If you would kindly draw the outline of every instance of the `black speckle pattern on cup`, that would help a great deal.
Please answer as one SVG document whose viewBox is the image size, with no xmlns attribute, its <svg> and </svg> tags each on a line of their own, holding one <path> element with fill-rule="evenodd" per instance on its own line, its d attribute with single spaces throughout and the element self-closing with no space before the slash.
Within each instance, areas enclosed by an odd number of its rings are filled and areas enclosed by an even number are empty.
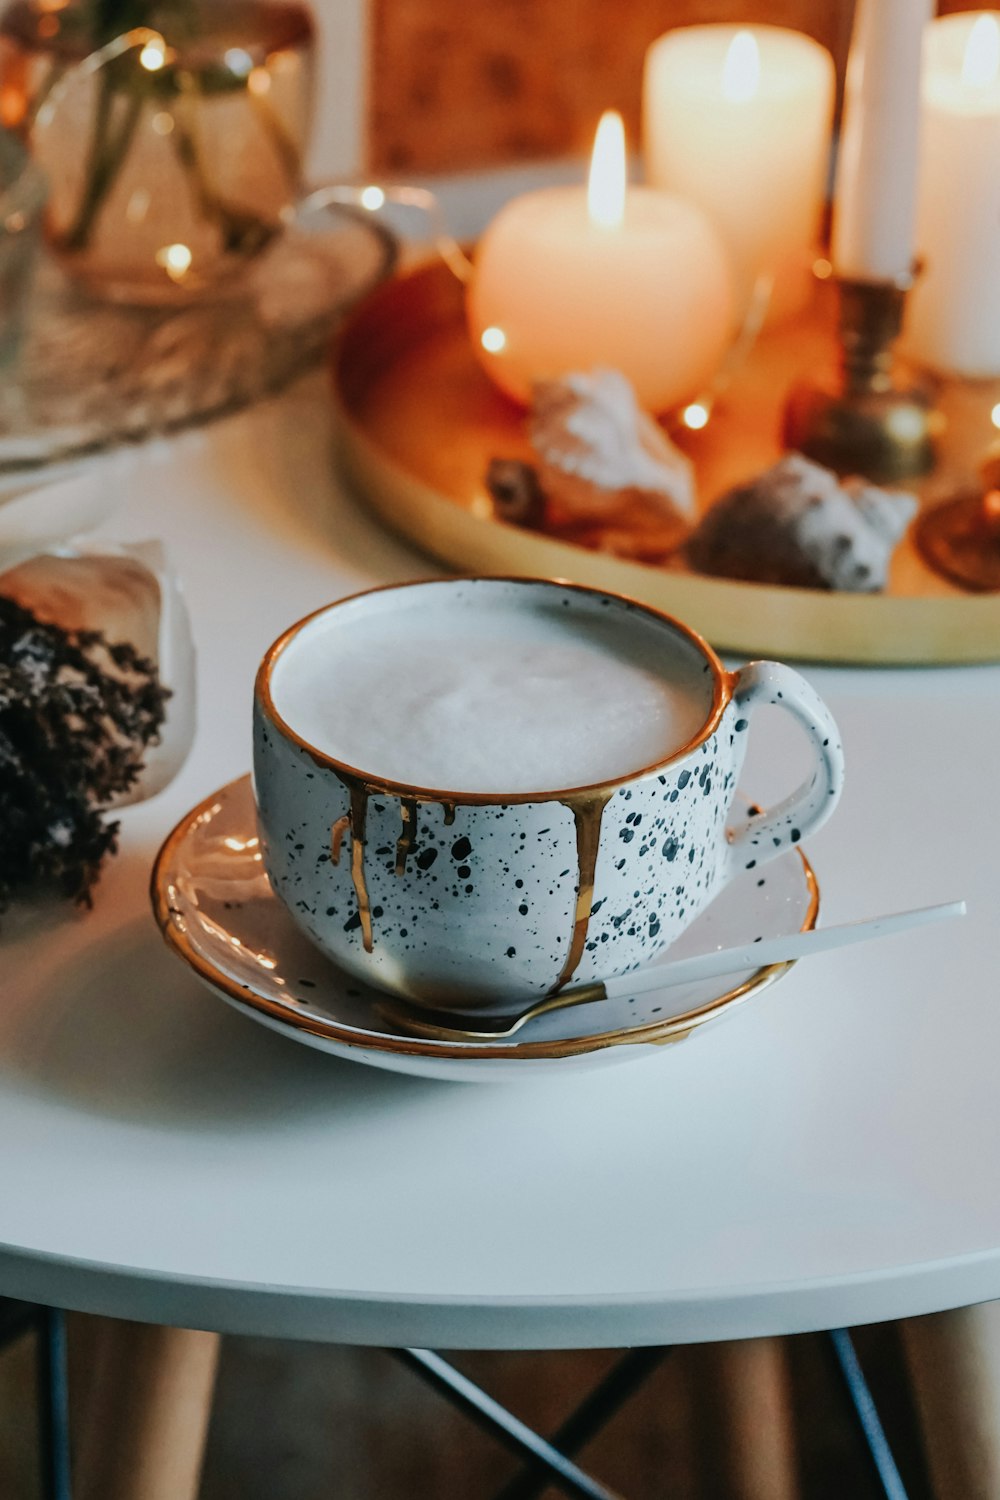
<svg viewBox="0 0 1000 1500">
<path fill-rule="evenodd" d="M 279 736 L 259 713 L 256 719 L 256 786 L 266 865 L 274 889 L 310 937 L 341 964 L 376 985 L 429 999 L 468 1001 L 474 995 L 543 994 L 558 981 L 567 957 L 574 927 L 579 875 L 572 808 L 558 799 L 518 804 L 456 804 L 419 801 L 403 873 L 397 873 L 397 848 L 403 816 L 401 799 L 374 791 L 367 799 L 364 870 L 372 927 L 372 952 L 365 952 L 363 924 L 352 874 L 350 830 L 345 834 L 338 862 L 331 858 L 331 830 L 351 814 L 348 790 L 332 771 L 323 772 L 306 750 Z M 574 984 L 636 969 L 671 942 L 714 896 L 727 868 L 726 824 L 747 737 L 735 729 L 732 704 L 715 734 L 682 761 L 621 786 L 603 810 L 591 912 Z"/>
</svg>

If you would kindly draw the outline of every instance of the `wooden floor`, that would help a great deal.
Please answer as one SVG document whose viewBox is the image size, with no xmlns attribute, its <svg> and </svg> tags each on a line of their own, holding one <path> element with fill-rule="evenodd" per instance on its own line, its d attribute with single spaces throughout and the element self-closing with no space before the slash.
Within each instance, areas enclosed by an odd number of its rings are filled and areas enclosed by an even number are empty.
<svg viewBox="0 0 1000 1500">
<path fill-rule="evenodd" d="M 207 1455 L 201 1500 L 476 1500 L 491 1496 L 516 1468 L 512 1458 L 388 1356 L 376 1350 L 355 1350 L 235 1338 L 225 1342 Z M 582 1457 L 589 1471 L 632 1500 L 745 1500 L 741 1492 L 721 1483 L 714 1460 L 719 1449 L 708 1362 L 699 1350 L 680 1350 L 671 1355 Z M 800 1500 L 875 1500 L 881 1492 L 872 1480 L 822 1339 L 804 1335 L 785 1342 L 791 1377 Z M 613 1353 L 595 1351 L 563 1354 L 456 1355 L 455 1362 L 541 1431 L 553 1429 L 613 1361 Z M 38 1493 L 34 1450 L 33 1353 L 27 1341 L 0 1355 L 0 1497 L 4 1500 L 34 1500 Z M 931 1500 L 893 1329 L 861 1330 L 856 1339 L 912 1499 Z"/>
</svg>

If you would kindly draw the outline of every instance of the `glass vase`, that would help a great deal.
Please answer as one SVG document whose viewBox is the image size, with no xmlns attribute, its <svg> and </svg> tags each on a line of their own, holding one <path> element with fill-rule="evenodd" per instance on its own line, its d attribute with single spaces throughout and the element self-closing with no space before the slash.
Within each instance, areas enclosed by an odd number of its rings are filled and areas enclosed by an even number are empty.
<svg viewBox="0 0 1000 1500">
<path fill-rule="evenodd" d="M 39 228 L 47 191 L 44 177 L 30 159 L 22 142 L 12 134 L 0 129 L 0 384 L 11 377 L 17 362 L 39 241 Z"/>
<path fill-rule="evenodd" d="M 160 303 L 238 290 L 241 270 L 271 242 L 300 191 L 313 94 L 314 37 L 310 14 L 297 0 L 63 0 L 14 0 L 0 23 L 0 122 L 23 133 L 50 182 L 47 242 L 66 271 L 96 293 L 125 301 Z M 114 57 L 117 38 L 135 38 Z"/>
</svg>

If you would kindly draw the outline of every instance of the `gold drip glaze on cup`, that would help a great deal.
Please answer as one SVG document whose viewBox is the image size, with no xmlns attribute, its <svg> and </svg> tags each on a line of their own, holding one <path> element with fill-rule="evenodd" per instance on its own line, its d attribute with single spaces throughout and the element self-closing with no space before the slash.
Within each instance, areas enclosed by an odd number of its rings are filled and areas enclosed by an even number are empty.
<svg viewBox="0 0 1000 1500">
<path fill-rule="evenodd" d="M 331 827 L 331 859 L 334 866 L 339 864 L 343 839 L 351 824 L 351 816 L 349 812 L 336 820 Z"/>
<path fill-rule="evenodd" d="M 405 875 L 407 860 L 415 838 L 417 818 L 417 803 L 415 799 L 401 799 L 401 832 L 396 847 L 395 875 L 400 876 Z"/>
<path fill-rule="evenodd" d="M 573 977 L 583 956 L 592 912 L 596 871 L 603 814 L 612 793 L 602 792 L 593 797 L 564 803 L 572 813 L 575 825 L 578 871 L 578 882 L 573 931 L 569 951 L 562 970 L 551 991 L 553 995 L 565 987 Z"/>
</svg>

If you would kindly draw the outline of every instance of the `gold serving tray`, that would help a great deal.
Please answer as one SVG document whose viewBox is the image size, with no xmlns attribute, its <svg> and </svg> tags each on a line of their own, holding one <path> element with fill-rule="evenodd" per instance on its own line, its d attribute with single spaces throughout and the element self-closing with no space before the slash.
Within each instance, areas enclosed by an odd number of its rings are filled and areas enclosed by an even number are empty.
<svg viewBox="0 0 1000 1500">
<path fill-rule="evenodd" d="M 896 551 L 889 591 L 875 595 L 834 593 L 707 578 L 670 564 L 651 564 L 496 520 L 483 480 L 490 457 L 531 457 L 522 411 L 496 391 L 479 369 L 465 334 L 462 287 L 444 265 L 434 261 L 378 287 L 352 314 L 334 345 L 333 376 L 344 468 L 356 487 L 390 525 L 437 558 L 464 572 L 553 576 L 622 592 L 683 618 L 718 647 L 746 654 L 870 664 L 1000 661 L 1000 596 L 964 594 L 929 571 L 907 538 Z M 765 334 L 720 400 L 707 427 L 682 439 L 695 464 L 701 503 L 705 506 L 731 484 L 764 469 L 780 455 L 780 412 L 791 381 L 833 359 L 832 314 L 828 289 L 821 289 L 807 315 Z M 954 386 L 941 394 L 948 423 L 939 471 L 920 485 L 922 503 L 932 503 L 974 474 L 976 459 L 995 433 L 988 416 L 1000 389 Z"/>
</svg>

